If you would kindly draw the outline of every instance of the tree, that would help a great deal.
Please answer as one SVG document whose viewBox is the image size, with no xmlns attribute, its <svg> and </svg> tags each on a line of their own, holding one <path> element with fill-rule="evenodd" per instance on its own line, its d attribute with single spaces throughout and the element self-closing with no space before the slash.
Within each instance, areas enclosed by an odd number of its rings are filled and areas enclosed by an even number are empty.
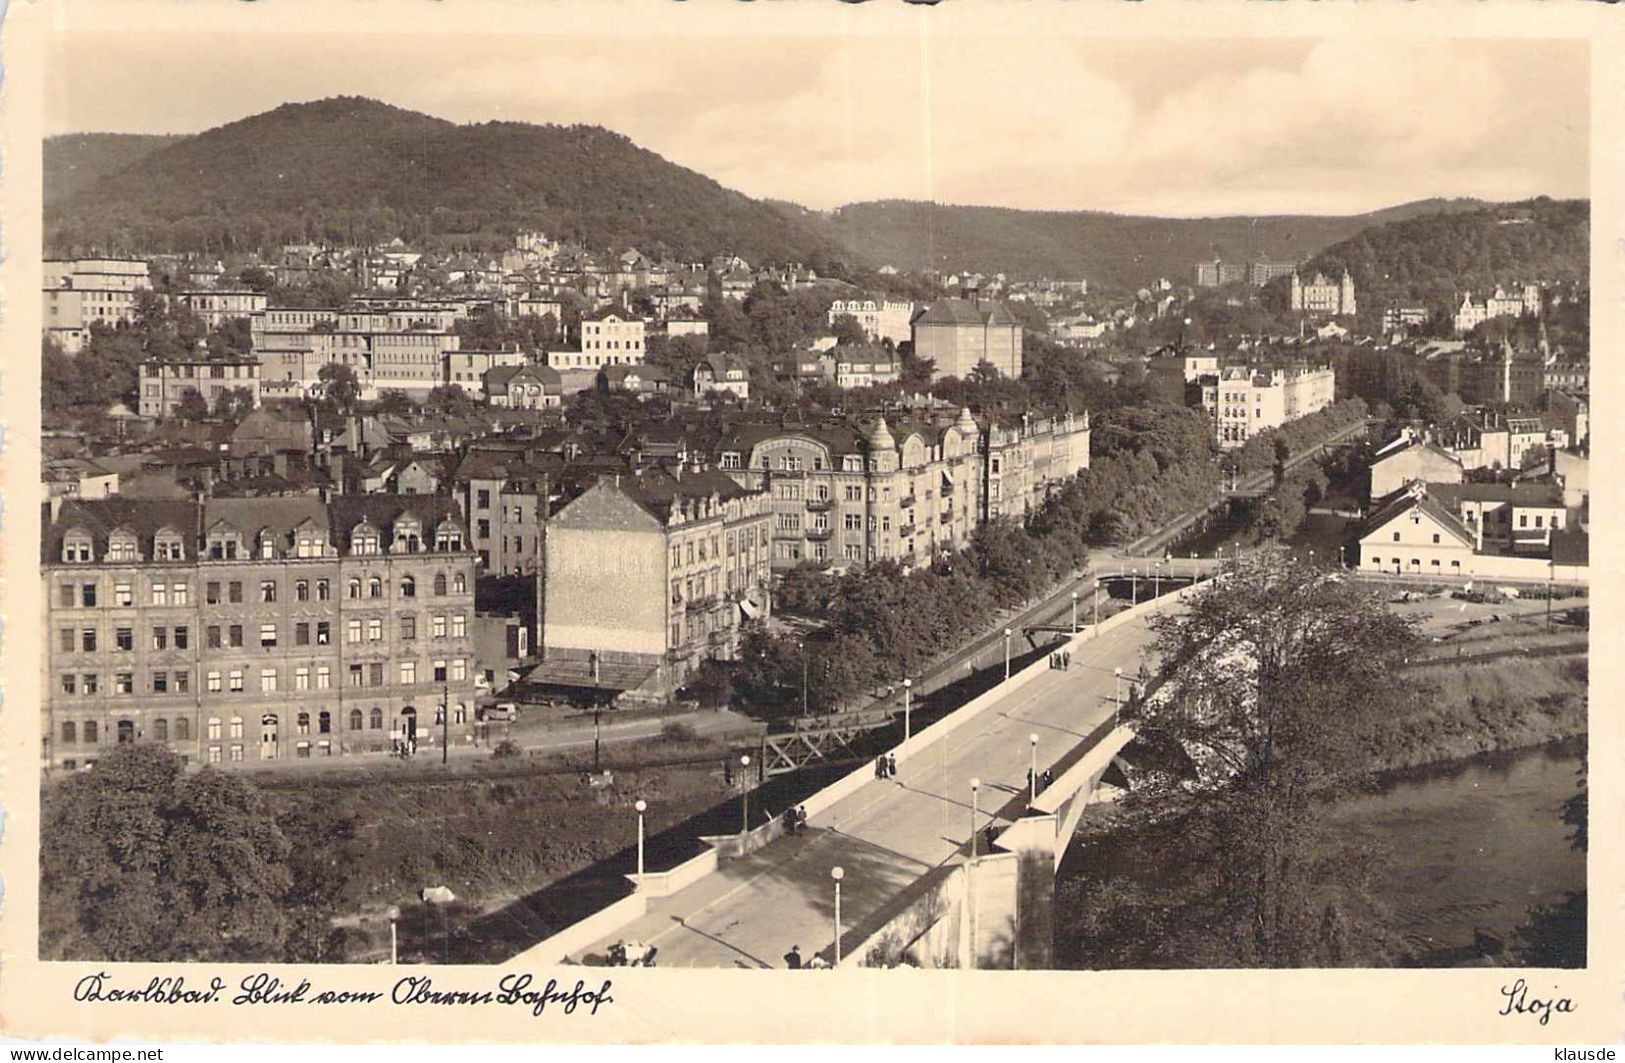
<svg viewBox="0 0 1625 1063">
<path fill-rule="evenodd" d="M 349 366 L 341 363 L 329 363 L 321 368 L 318 375 L 325 397 L 335 403 L 342 412 L 348 413 L 359 398 L 361 391 L 360 385 L 355 373 Z"/>
<path fill-rule="evenodd" d="M 72 777 L 45 792 L 43 835 L 52 841 L 41 850 L 41 954 L 53 959 L 165 962 L 273 961 L 289 958 L 292 876 L 288 867 L 291 847 L 260 794 L 245 779 L 206 768 L 194 775 L 184 775 L 179 758 L 157 744 L 133 742 L 111 748 L 90 772 Z"/>
<path fill-rule="evenodd" d="M 208 334 L 205 343 L 211 357 L 245 357 L 254 353 L 251 323 L 247 317 L 230 318 Z"/>
<path fill-rule="evenodd" d="M 375 412 L 381 415 L 402 416 L 409 415 L 415 411 L 416 407 L 409 396 L 404 392 L 397 389 L 387 389 L 380 394 L 375 406 Z"/>
<path fill-rule="evenodd" d="M 1404 711 L 1413 693 L 1398 669 L 1417 641 L 1410 623 L 1388 612 L 1376 595 L 1276 551 L 1240 562 L 1228 578 L 1190 597 L 1185 611 L 1152 617 L 1161 688 L 1137 707 L 1136 729 L 1195 781 L 1196 807 L 1179 832 L 1201 881 L 1152 901 L 1176 929 L 1183 963 L 1276 966 L 1359 963 L 1374 959 L 1362 944 L 1379 941 L 1362 889 L 1371 864 L 1321 823 L 1317 795 L 1349 782 L 1367 769 L 1367 742 L 1379 725 Z"/>
<path fill-rule="evenodd" d="M 862 346 L 868 343 L 868 338 L 862 327 L 861 323 L 852 315 L 844 313 L 836 316 L 831 327 L 838 345 Z"/>
<path fill-rule="evenodd" d="M 252 410 L 254 406 L 253 392 L 245 387 L 236 387 L 222 390 L 217 396 L 214 411 L 216 417 L 229 422 L 235 422 Z"/>
<path fill-rule="evenodd" d="M 455 416 L 463 416 L 472 412 L 476 406 L 473 398 L 457 383 L 438 385 L 430 391 L 425 403 L 427 409 L 444 415 Z"/>
<path fill-rule="evenodd" d="M 174 411 L 174 415 L 178 420 L 190 422 L 197 422 L 207 419 L 210 413 L 207 401 L 201 393 L 195 388 L 188 388 L 183 393 Z M 222 393 L 221 400 L 225 400 L 226 396 Z"/>
</svg>

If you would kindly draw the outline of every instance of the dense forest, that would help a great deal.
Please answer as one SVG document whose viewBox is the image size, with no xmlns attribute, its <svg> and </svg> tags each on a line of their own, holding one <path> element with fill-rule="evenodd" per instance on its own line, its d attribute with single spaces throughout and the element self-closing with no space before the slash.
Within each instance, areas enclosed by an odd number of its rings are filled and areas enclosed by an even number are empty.
<svg viewBox="0 0 1625 1063">
<path fill-rule="evenodd" d="M 511 245 L 512 233 L 531 228 L 596 249 L 637 247 L 647 254 L 693 260 L 729 249 L 752 261 L 801 261 L 824 273 L 837 269 L 839 256 L 825 238 L 762 204 L 641 148 L 622 136 L 595 126 L 543 126 L 506 122 L 460 125 L 362 98 L 339 98 L 288 105 L 161 146 L 47 207 L 46 236 L 50 251 L 240 251 L 310 240 L 351 244 L 382 243 L 398 237 L 415 244 L 493 248 Z"/>
<path fill-rule="evenodd" d="M 47 137 L 42 146 L 43 198 L 47 203 L 67 198 L 104 176 L 121 170 L 162 147 L 185 138 L 179 136 L 107 133 L 87 133 Z"/>
</svg>

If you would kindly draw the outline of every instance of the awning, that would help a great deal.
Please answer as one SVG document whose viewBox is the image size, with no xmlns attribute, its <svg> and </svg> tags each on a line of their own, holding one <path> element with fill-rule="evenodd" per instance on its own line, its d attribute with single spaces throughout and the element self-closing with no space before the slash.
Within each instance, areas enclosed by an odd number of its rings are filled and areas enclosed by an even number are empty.
<svg viewBox="0 0 1625 1063">
<path fill-rule="evenodd" d="M 761 615 L 761 609 L 753 603 L 747 598 L 741 598 L 739 602 L 740 608 L 742 612 L 747 619 L 758 619 Z"/>
</svg>

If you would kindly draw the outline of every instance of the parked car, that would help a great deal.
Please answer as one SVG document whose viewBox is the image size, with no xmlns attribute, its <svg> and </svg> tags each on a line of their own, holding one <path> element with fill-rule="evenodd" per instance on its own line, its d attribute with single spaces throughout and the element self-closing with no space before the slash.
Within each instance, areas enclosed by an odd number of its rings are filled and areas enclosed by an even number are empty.
<svg viewBox="0 0 1625 1063">
<path fill-rule="evenodd" d="M 513 722 L 517 720 L 519 715 L 519 709 L 517 704 L 512 702 L 503 702 L 481 709 L 478 715 L 479 719 L 489 722 Z"/>
</svg>

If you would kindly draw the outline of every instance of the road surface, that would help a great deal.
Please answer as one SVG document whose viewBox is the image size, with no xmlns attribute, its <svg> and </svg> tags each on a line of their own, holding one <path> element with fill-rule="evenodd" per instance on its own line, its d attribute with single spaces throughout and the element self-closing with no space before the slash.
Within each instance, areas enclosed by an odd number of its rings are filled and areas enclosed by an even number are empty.
<svg viewBox="0 0 1625 1063">
<path fill-rule="evenodd" d="M 847 929 L 867 919 L 933 867 L 959 859 L 972 832 L 987 827 L 991 814 L 1026 787 L 1031 732 L 1039 735 L 1037 758 L 1040 771 L 1060 758 L 1114 711 L 1117 686 L 1113 668 L 1135 673 L 1152 638 L 1142 618 L 1113 629 L 1074 655 L 1068 671 L 1047 671 L 953 733 L 900 763 L 896 778 L 874 781 L 811 820 L 804 834 L 778 839 L 747 857 L 727 862 L 716 872 L 672 896 L 651 900 L 648 915 L 587 948 L 581 959 L 598 964 L 615 940 L 639 941 L 659 947 L 659 966 L 764 968 L 785 966 L 782 957 L 794 944 L 805 959 L 830 946 L 834 937 L 832 867 L 842 866 L 842 923 Z M 979 815 L 973 817 L 970 781 L 980 778 Z M 761 824 L 763 810 L 752 808 L 752 824 Z"/>
</svg>

